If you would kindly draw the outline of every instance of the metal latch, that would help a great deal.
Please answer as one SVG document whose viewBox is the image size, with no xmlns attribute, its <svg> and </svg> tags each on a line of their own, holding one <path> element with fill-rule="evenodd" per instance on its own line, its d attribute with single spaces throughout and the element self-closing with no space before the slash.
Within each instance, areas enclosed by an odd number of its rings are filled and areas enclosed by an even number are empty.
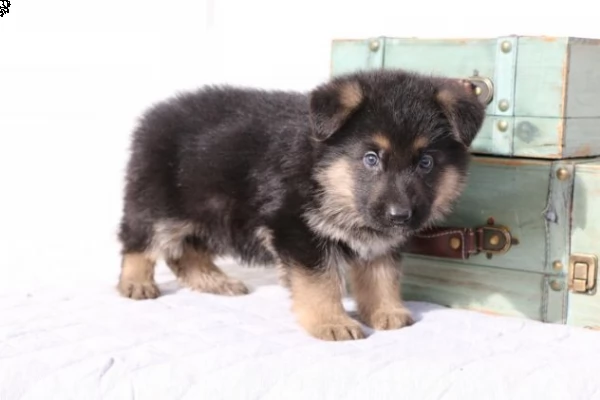
<svg viewBox="0 0 600 400">
<path fill-rule="evenodd" d="M 598 266 L 598 260 L 597 256 L 590 254 L 572 254 L 569 260 L 569 268 L 568 287 L 572 292 L 577 293 L 594 294 L 596 287 L 597 274 Z"/>
</svg>

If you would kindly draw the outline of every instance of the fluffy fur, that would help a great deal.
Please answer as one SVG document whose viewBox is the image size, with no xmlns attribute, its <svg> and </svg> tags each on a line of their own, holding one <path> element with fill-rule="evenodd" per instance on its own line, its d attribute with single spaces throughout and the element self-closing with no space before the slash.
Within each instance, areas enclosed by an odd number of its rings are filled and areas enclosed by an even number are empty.
<svg viewBox="0 0 600 400">
<path fill-rule="evenodd" d="M 136 299 L 153 298 L 160 294 L 153 280 L 154 262 L 163 257 L 182 283 L 199 291 L 237 296 L 249 292 L 243 283 L 227 276 L 212 262 L 215 256 L 231 255 L 248 264 L 276 264 L 282 269 L 291 293 L 294 311 L 300 324 L 313 336 L 327 340 L 362 339 L 360 325 L 346 314 L 341 303 L 342 270 L 348 268 L 362 321 L 377 329 L 397 329 L 413 322 L 401 299 L 398 251 L 410 235 L 444 217 L 463 189 L 469 161 L 469 146 L 483 123 L 484 111 L 468 82 L 387 70 L 349 74 L 332 79 L 308 93 L 282 92 L 214 85 L 176 96 L 150 108 L 143 116 L 132 138 L 131 155 L 127 170 L 124 209 L 119 235 L 122 245 L 123 262 L 118 288 L 122 295 Z"/>
</svg>

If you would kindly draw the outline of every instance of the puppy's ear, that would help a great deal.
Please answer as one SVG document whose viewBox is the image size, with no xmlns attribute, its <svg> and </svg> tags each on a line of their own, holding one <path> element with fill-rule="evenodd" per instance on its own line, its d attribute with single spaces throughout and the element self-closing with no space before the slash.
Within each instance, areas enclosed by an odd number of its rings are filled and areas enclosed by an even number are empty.
<svg viewBox="0 0 600 400">
<path fill-rule="evenodd" d="M 485 117 L 485 106 L 480 102 L 475 93 L 475 86 L 467 80 L 459 79 L 444 79 L 441 82 L 436 93 L 436 100 L 442 107 L 453 128 L 455 134 L 460 141 L 469 147 L 481 128 Z"/>
<path fill-rule="evenodd" d="M 317 87 L 309 94 L 310 116 L 314 135 L 316 139 L 321 141 L 325 140 L 339 130 L 352 114 L 356 111 L 363 101 L 364 95 L 362 88 L 358 81 L 350 78 L 335 80 Z"/>
</svg>

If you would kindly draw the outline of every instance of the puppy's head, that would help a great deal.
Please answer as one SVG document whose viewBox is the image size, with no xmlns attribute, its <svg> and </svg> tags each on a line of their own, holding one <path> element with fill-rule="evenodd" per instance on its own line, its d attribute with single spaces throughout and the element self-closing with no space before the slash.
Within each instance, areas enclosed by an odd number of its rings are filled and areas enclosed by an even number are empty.
<svg viewBox="0 0 600 400">
<path fill-rule="evenodd" d="M 320 151 L 315 176 L 320 188 L 318 212 L 323 221 L 320 225 L 338 233 L 341 239 L 345 232 L 366 232 L 384 237 L 404 236 L 444 217 L 463 189 L 469 160 L 469 147 L 484 122 L 485 109 L 474 93 L 474 87 L 466 81 L 424 76 L 400 71 L 386 70 L 351 74 L 337 78 L 313 90 L 310 95 L 310 114 L 316 146 Z"/>
</svg>

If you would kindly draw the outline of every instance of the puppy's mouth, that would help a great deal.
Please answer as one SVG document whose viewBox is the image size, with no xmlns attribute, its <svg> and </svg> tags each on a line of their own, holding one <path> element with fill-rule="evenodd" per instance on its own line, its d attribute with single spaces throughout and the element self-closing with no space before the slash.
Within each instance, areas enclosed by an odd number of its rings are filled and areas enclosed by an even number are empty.
<svg viewBox="0 0 600 400">
<path fill-rule="evenodd" d="M 371 233 L 381 236 L 393 237 L 396 236 L 404 236 L 410 233 L 412 230 L 409 226 L 405 225 L 400 225 L 396 226 L 387 224 L 383 224 L 373 221 L 369 221 L 368 225 L 363 228 Z"/>
<path fill-rule="evenodd" d="M 371 230 L 375 234 L 382 236 L 392 237 L 399 236 L 407 236 L 417 232 L 424 227 L 422 221 L 419 216 L 415 216 L 415 219 L 409 222 L 401 224 L 394 224 L 386 220 L 381 220 L 378 218 L 371 217 L 366 219 L 365 224 L 365 228 Z"/>
</svg>

